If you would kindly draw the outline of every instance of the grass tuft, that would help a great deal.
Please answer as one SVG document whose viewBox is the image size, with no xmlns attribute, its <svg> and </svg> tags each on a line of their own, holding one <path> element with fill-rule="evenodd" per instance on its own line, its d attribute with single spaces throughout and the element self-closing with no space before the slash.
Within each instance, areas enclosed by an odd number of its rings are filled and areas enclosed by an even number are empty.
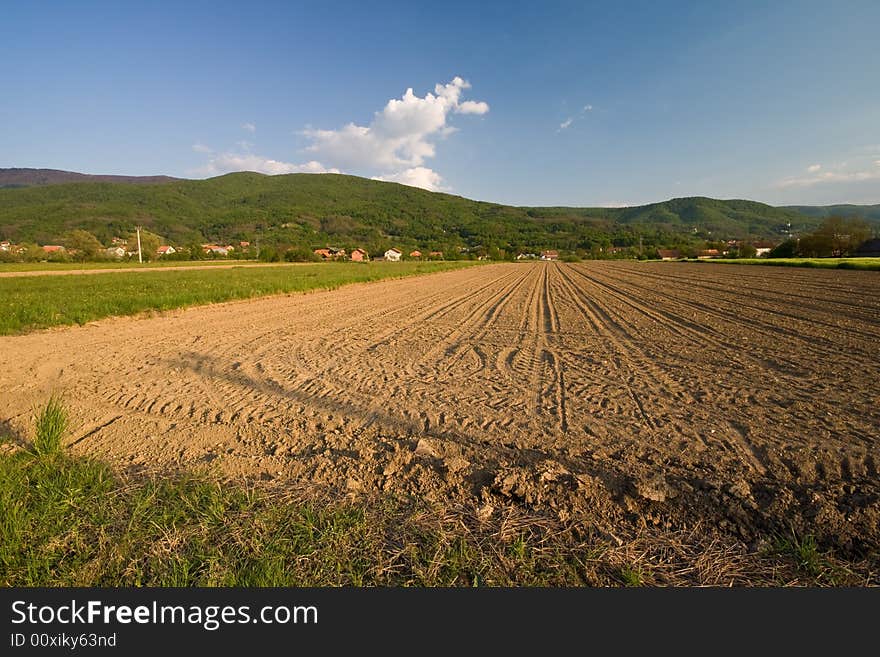
<svg viewBox="0 0 880 657">
<path fill-rule="evenodd" d="M 60 396 L 53 394 L 42 409 L 35 416 L 35 437 L 33 443 L 33 449 L 36 454 L 46 456 L 60 453 L 63 437 L 69 427 L 69 419 L 67 411 Z"/>
<path fill-rule="evenodd" d="M 640 587 L 645 585 L 644 575 L 640 567 L 634 566 L 626 566 L 620 569 L 620 579 L 623 584 L 628 587 Z"/>
</svg>

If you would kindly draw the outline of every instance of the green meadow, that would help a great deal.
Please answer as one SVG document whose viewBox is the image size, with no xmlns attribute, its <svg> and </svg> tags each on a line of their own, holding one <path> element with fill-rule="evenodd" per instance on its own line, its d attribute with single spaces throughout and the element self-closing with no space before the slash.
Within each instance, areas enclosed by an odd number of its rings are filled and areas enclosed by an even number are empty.
<svg viewBox="0 0 880 657">
<path fill-rule="evenodd" d="M 324 263 L 184 271 L 122 272 L 109 274 L 11 277 L 0 278 L 0 296 L 3 300 L 3 311 L 0 315 L 0 334 L 16 334 L 52 326 L 82 324 L 109 316 L 131 315 L 147 311 L 161 311 L 211 303 L 320 289 L 334 289 L 346 284 L 432 273 L 472 266 L 473 262 L 457 262 L 341 263 Z"/>
<path fill-rule="evenodd" d="M 725 264 L 774 266 L 837 269 L 868 270 L 880 270 L 880 258 L 859 258 L 755 258 L 733 259 L 715 259 L 695 262 L 707 262 Z"/>
<path fill-rule="evenodd" d="M 178 261 L 170 260 L 139 263 L 135 261 L 77 262 L 38 262 L 16 263 L 0 263 L 0 273 L 5 272 L 60 271 L 68 271 L 132 269 L 159 269 L 173 267 L 238 266 L 259 264 L 258 261 L 248 260 L 182 260 Z M 296 266 L 293 262 L 287 266 Z"/>
</svg>

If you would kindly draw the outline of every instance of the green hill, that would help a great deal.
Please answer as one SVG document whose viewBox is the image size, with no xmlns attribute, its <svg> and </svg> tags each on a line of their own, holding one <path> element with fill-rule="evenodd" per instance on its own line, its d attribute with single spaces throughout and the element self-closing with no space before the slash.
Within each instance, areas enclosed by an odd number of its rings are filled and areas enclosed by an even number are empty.
<svg viewBox="0 0 880 657">
<path fill-rule="evenodd" d="M 864 218 L 870 222 L 880 224 L 880 204 L 870 205 L 837 204 L 839 205 L 819 206 L 786 206 L 786 208 L 808 216 L 821 219 L 828 216 L 859 217 Z"/>
<path fill-rule="evenodd" d="M 694 197 L 628 208 L 515 207 L 466 199 L 462 197 L 346 175 L 297 174 L 273 176 L 244 172 L 203 180 L 169 180 L 161 184 L 93 182 L 0 189 L 0 239 L 54 243 L 74 227 L 89 230 L 105 243 L 141 225 L 175 244 L 261 240 L 262 244 L 317 246 L 331 244 L 344 247 L 361 246 L 374 253 L 391 245 L 456 252 L 459 247 L 498 247 L 509 251 L 553 248 L 572 251 L 610 245 L 625 246 L 638 244 L 640 237 L 646 246 L 681 244 L 706 239 L 753 238 L 781 238 L 788 220 L 804 231 L 816 226 L 820 218 L 755 202 Z"/>
</svg>

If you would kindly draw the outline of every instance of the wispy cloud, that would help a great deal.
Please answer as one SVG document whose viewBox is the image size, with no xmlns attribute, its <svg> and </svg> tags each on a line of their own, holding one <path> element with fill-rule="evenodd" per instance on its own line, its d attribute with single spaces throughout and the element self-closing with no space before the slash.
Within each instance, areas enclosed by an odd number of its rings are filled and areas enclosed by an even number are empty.
<svg viewBox="0 0 880 657">
<path fill-rule="evenodd" d="M 843 164 L 833 169 L 824 170 L 818 165 L 807 166 L 807 175 L 790 176 L 779 181 L 773 186 L 780 189 L 803 187 L 811 187 L 822 184 L 845 183 L 854 183 L 867 181 L 880 180 L 880 165 L 877 161 L 874 168 L 863 167 L 855 168 Z"/>
<path fill-rule="evenodd" d="M 192 149 L 194 152 L 208 154 L 214 151 L 208 146 L 204 144 L 200 143 L 196 143 L 192 145 Z"/>
<path fill-rule="evenodd" d="M 244 122 L 246 123 L 241 124 L 241 129 L 242 129 L 252 134 L 256 132 L 256 127 L 254 123 L 248 122 Z"/>
<path fill-rule="evenodd" d="M 570 116 L 560 123 L 556 132 L 558 133 L 569 128 L 575 121 L 580 119 L 593 110 L 593 104 L 588 104 L 583 106 L 581 110 L 574 116 Z"/>
</svg>

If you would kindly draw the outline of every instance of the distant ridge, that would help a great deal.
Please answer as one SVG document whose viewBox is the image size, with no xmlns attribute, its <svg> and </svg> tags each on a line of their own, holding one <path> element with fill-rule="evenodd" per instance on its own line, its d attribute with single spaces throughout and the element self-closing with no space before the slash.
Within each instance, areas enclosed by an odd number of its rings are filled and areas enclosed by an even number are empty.
<svg viewBox="0 0 880 657">
<path fill-rule="evenodd" d="M 182 179 L 161 175 L 149 176 L 95 175 L 61 170 L 49 169 L 21 168 L 0 168 L 0 187 L 7 188 L 89 182 L 123 183 L 130 184 L 159 184 L 177 181 Z"/>
<path fill-rule="evenodd" d="M 880 221 L 880 204 L 868 205 L 840 204 L 835 205 L 821 206 L 785 206 L 786 208 L 812 217 L 823 218 L 833 215 L 848 217 L 856 216 L 869 220 Z"/>
<path fill-rule="evenodd" d="M 228 244 L 244 241 L 276 246 L 365 248 L 370 252 L 382 252 L 391 246 L 456 254 L 462 251 L 500 249 L 510 253 L 532 253 L 549 248 L 562 252 L 605 253 L 612 248 L 672 247 L 734 239 L 781 242 L 790 234 L 803 235 L 817 227 L 828 209 L 800 206 L 801 212 L 743 199 L 681 198 L 627 208 L 521 207 L 479 201 L 399 184 L 340 174 L 290 174 L 273 176 L 250 172 L 237 172 L 203 180 L 176 179 L 166 176 L 137 177 L 88 175 L 40 169 L 0 169 L 0 181 L 18 181 L 0 190 L 0 240 L 54 245 L 73 229 L 86 229 L 105 244 L 132 232 L 138 225 L 159 235 L 171 245 L 212 242 Z M 867 217 L 876 230 L 880 230 L 880 218 Z"/>
</svg>

